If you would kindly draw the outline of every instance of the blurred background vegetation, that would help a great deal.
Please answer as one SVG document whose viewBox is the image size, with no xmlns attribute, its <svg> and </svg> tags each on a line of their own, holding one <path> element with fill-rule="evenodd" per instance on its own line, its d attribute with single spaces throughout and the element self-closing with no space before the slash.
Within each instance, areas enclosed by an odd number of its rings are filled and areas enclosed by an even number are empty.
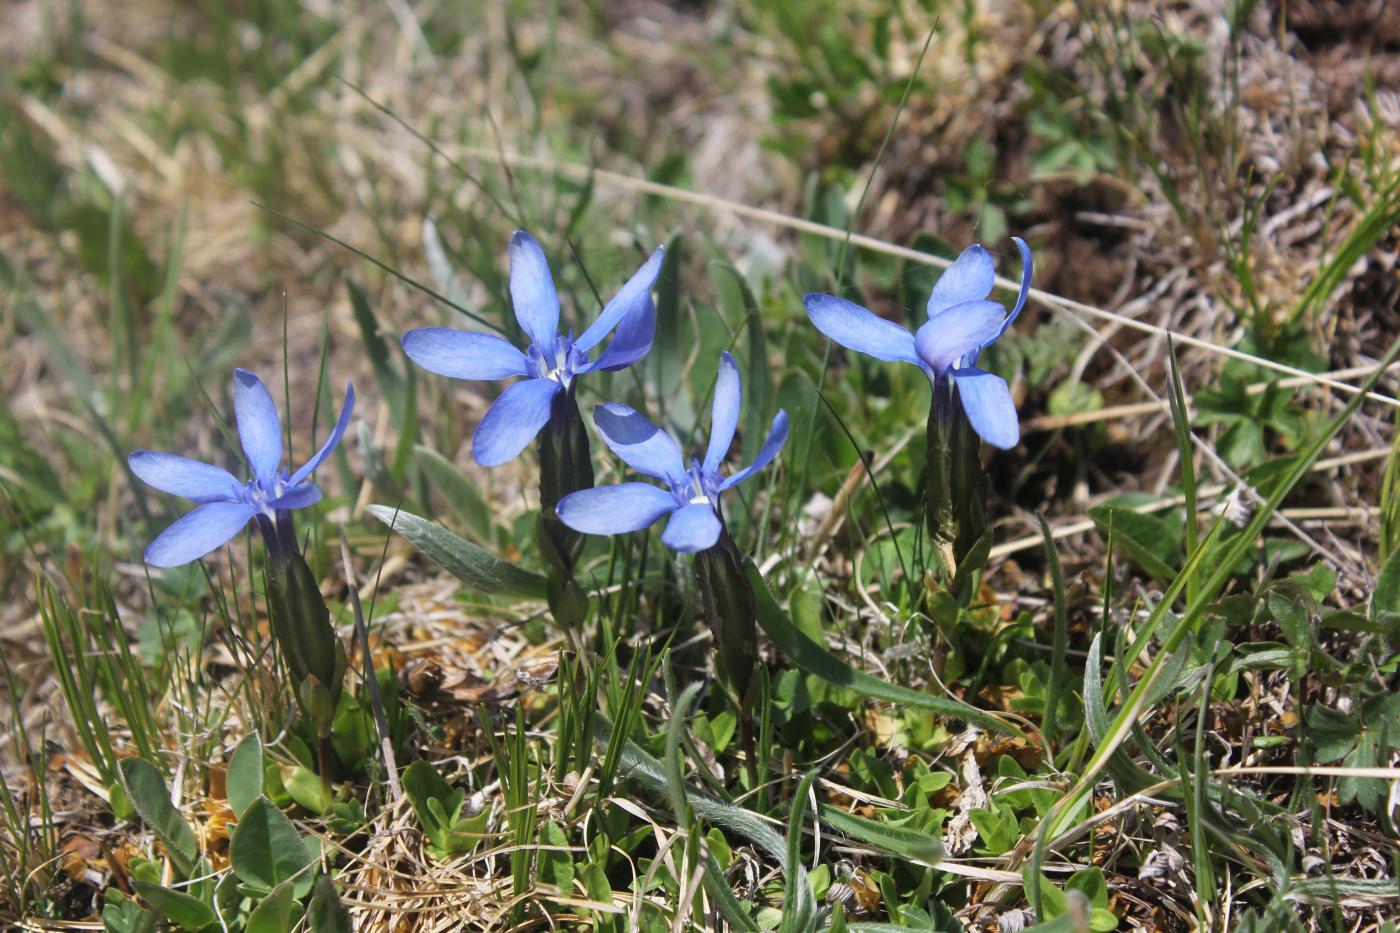
<svg viewBox="0 0 1400 933">
<path fill-rule="evenodd" d="M 490 396 L 477 388 L 416 377 L 396 348 L 403 329 L 464 320 L 430 292 L 507 323 L 504 248 L 511 229 L 529 228 L 547 247 L 572 320 L 584 320 L 656 244 L 674 244 L 674 296 L 644 381 L 614 376 L 614 390 L 668 403 L 672 427 L 693 431 L 719 347 L 750 346 L 755 398 L 806 413 L 810 431 L 794 435 L 776 529 L 750 528 L 746 544 L 781 551 L 825 524 L 834 500 L 854 511 L 835 548 L 810 567 L 860 587 L 862 554 L 887 562 L 876 502 L 840 498 L 862 451 L 889 452 L 922 424 L 922 377 L 853 359 L 821 386 L 853 437 L 824 415 L 811 384 L 831 359 L 802 316 L 802 292 L 839 289 L 900 322 L 922 307 L 934 270 L 793 224 L 803 220 L 948 258 L 978 240 L 1012 267 L 1008 235 L 1027 238 L 1036 254 L 1038 289 L 1118 315 L 1093 318 L 1036 301 L 988 362 L 1011 381 L 1026 432 L 1020 449 L 991 460 L 1007 616 L 1047 605 L 1035 511 L 1059 527 L 1071 601 L 1095 604 L 1106 552 L 1091 509 L 1169 500 L 1180 491 L 1164 329 L 1197 341 L 1176 347 L 1202 445 L 1201 483 L 1263 485 L 1345 405 L 1348 395 L 1213 349 L 1222 346 L 1355 385 L 1400 331 L 1400 9 L 1320 2 L 987 2 L 983 0 L 596 0 L 343 3 L 31 0 L 0 5 L 0 647 L 13 726 L 0 753 L 7 781 L 62 768 L 48 753 L 73 747 L 52 669 L 55 636 L 40 623 L 40 577 L 59 580 L 76 605 L 111 605 L 122 623 L 98 640 L 131 638 L 146 671 L 183 671 L 211 643 L 205 606 L 222 587 L 193 573 L 147 579 L 139 550 L 175 513 L 127 474 L 123 455 L 138 446 L 214 457 L 231 366 L 284 375 L 300 438 L 330 421 L 338 384 L 352 376 L 362 391 L 353 444 L 322 477 L 331 520 L 348 523 L 356 556 L 375 562 L 385 542 L 361 507 L 401 497 L 421 512 L 449 514 L 476 539 L 516 558 L 528 539 L 528 469 L 479 470 L 465 446 Z M 1394 407 L 1370 404 L 1348 421 L 1248 570 L 1307 573 L 1317 600 L 1336 609 L 1365 603 L 1400 531 L 1387 465 Z M 968 695 L 1003 704 L 989 684 L 1032 690 L 1031 661 L 997 656 L 998 669 L 977 671 Z M 906 451 L 883 464 L 895 516 L 916 514 L 917 456 Z M 1182 518 L 1169 513 L 1141 533 L 1170 541 L 1143 594 L 1181 564 Z M 54 915 L 88 916 L 94 878 L 78 867 L 47 909 Z M 1121 912 L 1168 925 L 1189 896 L 1133 893 Z M 435 571 L 393 549 L 380 579 L 431 588 Z M 64 812 L 94 808 L 70 783 L 53 791 Z M 317 534 L 318 570 L 339 572 L 331 535 Z M 224 754 L 214 730 L 193 738 L 206 760 Z M 1021 837 L 1014 818 L 1004 840 L 978 851 L 997 856 Z M 982 662 L 981 647 L 947 672 L 954 681 Z M 861 747 L 842 774 L 878 769 Z M 1371 841 L 1334 850 L 1371 860 Z M 420 444 L 457 469 L 443 474 Z M 385 592 L 381 614 L 408 598 Z"/>
</svg>

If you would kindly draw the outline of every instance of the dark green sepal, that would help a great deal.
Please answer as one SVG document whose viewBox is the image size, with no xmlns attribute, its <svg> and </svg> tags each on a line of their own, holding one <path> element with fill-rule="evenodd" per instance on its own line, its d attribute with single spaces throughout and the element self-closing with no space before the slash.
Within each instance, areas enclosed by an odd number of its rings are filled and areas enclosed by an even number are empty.
<svg viewBox="0 0 1400 933">
<path fill-rule="evenodd" d="M 756 599 L 746 574 L 742 557 L 726 530 L 722 530 L 715 545 L 695 554 L 695 568 L 706 620 L 714 639 L 716 672 L 721 683 L 734 696 L 741 710 L 745 708 L 758 656 Z"/>
<path fill-rule="evenodd" d="M 980 461 L 980 440 L 968 420 L 958 397 L 955 380 L 948 376 L 939 376 L 932 381 L 932 401 L 927 428 L 926 491 L 926 524 L 931 540 L 950 549 L 953 567 L 944 567 L 944 573 L 950 576 L 960 569 L 965 559 L 976 548 L 986 529 L 985 505 L 990 483 Z"/>
<path fill-rule="evenodd" d="M 557 393 L 552 401 L 550 418 L 540 433 L 540 475 L 539 488 L 541 511 L 536 526 L 536 535 L 542 556 L 565 580 L 570 580 L 584 543 L 584 536 L 569 528 L 558 518 L 554 507 L 567 494 L 594 486 L 594 478 L 588 434 L 579 411 L 573 388 L 569 387 Z"/>
<path fill-rule="evenodd" d="M 283 548 L 269 551 L 267 567 L 267 600 L 272 633 L 292 678 L 298 702 L 305 714 L 315 722 L 320 733 L 328 733 L 339 697 L 347 664 L 344 649 L 331 624 L 329 613 L 314 575 L 300 553 Z"/>
<path fill-rule="evenodd" d="M 565 578 L 556 570 L 549 575 L 547 598 L 551 613 L 557 625 L 566 630 L 576 630 L 582 625 L 587 615 L 588 607 L 588 596 L 572 577 Z"/>
</svg>

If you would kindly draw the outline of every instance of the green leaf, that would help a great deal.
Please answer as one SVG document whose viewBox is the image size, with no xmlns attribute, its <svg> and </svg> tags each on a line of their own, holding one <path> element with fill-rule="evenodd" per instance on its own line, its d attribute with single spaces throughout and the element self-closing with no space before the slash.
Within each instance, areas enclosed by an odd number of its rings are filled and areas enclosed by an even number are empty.
<svg viewBox="0 0 1400 933">
<path fill-rule="evenodd" d="M 1178 537 L 1170 525 L 1160 517 L 1114 506 L 1100 506 L 1089 509 L 1088 515 L 1105 535 L 1112 535 L 1116 543 L 1146 572 L 1159 581 L 1170 582 L 1175 576 L 1181 561 L 1181 552 Z"/>
<path fill-rule="evenodd" d="M 301 907 L 294 900 L 294 889 L 296 882 L 289 880 L 281 883 L 268 895 L 259 902 L 249 915 L 245 928 L 245 933 L 286 933 L 294 927 L 301 913 Z"/>
<path fill-rule="evenodd" d="M 368 505 L 366 511 L 404 537 L 420 551 L 468 586 L 482 593 L 513 595 L 544 600 L 548 590 L 547 578 L 495 557 L 455 534 L 424 518 L 383 505 Z"/>
<path fill-rule="evenodd" d="M 1066 890 L 1078 890 L 1086 896 L 1092 906 L 1100 908 L 1107 908 L 1109 902 L 1107 884 L 1102 868 L 1092 867 L 1075 872 L 1066 882 L 1065 886 Z"/>
<path fill-rule="evenodd" d="M 402 784 L 411 804 L 426 832 L 430 833 L 437 827 L 446 828 L 456 816 L 456 808 L 460 805 L 461 793 L 456 793 L 430 762 L 420 760 L 409 766 L 403 773 Z M 450 805 L 453 812 L 447 812 Z"/>
<path fill-rule="evenodd" d="M 1312 706 L 1306 714 L 1307 734 L 1314 744 L 1314 754 L 1317 761 L 1324 764 L 1340 760 L 1351 751 L 1362 731 L 1362 723 L 1352 717 L 1327 707 Z"/>
<path fill-rule="evenodd" d="M 939 836 L 868 819 L 826 804 L 819 804 L 818 811 L 823 823 L 847 835 L 876 846 L 907 860 L 930 866 L 938 864 L 945 856 Z"/>
<path fill-rule="evenodd" d="M 733 711 L 725 709 L 711 717 L 697 716 L 692 731 L 717 754 L 722 753 L 729 745 L 737 729 L 737 717 Z"/>
<path fill-rule="evenodd" d="M 166 919 L 187 931 L 200 931 L 217 923 L 217 916 L 209 904 L 186 893 L 132 878 L 133 889 L 149 904 Z"/>
<path fill-rule="evenodd" d="M 348 910 L 340 899 L 334 883 L 328 875 L 322 874 L 314 882 L 309 911 L 309 930 L 313 933 L 354 933 Z"/>
<path fill-rule="evenodd" d="M 137 812 L 162 841 L 181 875 L 188 877 L 198 855 L 198 845 L 192 830 L 172 804 L 162 776 L 156 766 L 141 758 L 125 758 L 118 763 L 123 785 L 130 800 Z"/>
<path fill-rule="evenodd" d="M 1084 677 L 1084 693 L 1085 721 L 1093 741 L 1097 744 L 1103 741 L 1109 730 L 1109 723 L 1101 676 L 1102 634 L 1095 634 L 1087 654 Z"/>
<path fill-rule="evenodd" d="M 746 572 L 756 598 L 759 624 L 775 645 L 800 668 L 830 682 L 891 703 L 925 709 L 997 732 L 1025 738 L 1021 731 L 994 715 L 950 698 L 936 697 L 882 681 L 845 663 L 799 630 L 787 617 L 775 600 L 752 561 L 745 560 Z"/>
<path fill-rule="evenodd" d="M 115 888 L 108 888 L 103 896 L 104 904 L 101 916 L 104 933 L 155 933 L 160 918 L 155 912 L 145 909 L 134 900 Z"/>
<path fill-rule="evenodd" d="M 1311 651 L 1317 618 L 1317 606 L 1311 594 L 1302 585 L 1289 581 L 1282 581 L 1269 586 L 1266 598 L 1266 603 L 1270 614 L 1283 631 L 1285 638 L 1294 649 L 1304 653 Z"/>
<path fill-rule="evenodd" d="M 536 859 L 539 882 L 552 886 L 566 897 L 571 895 L 574 878 L 573 854 L 569 849 L 568 838 L 563 828 L 552 821 L 544 821 L 540 824 L 538 836 L 540 848 Z"/>
<path fill-rule="evenodd" d="M 611 882 L 608 878 L 601 861 L 589 861 L 582 866 L 581 875 L 589 898 L 596 903 L 611 905 L 614 893 Z M 622 930 L 621 918 L 615 913 L 595 909 L 593 912 L 595 933 L 610 933 Z"/>
<path fill-rule="evenodd" d="M 230 852 L 233 869 L 238 878 L 247 885 L 270 893 L 285 881 L 295 878 L 294 893 L 298 900 L 310 887 L 314 878 L 307 869 L 312 860 L 298 833 L 290 821 L 265 798 L 258 798 L 247 809 L 237 824 L 231 839 Z"/>
<path fill-rule="evenodd" d="M 1400 613 L 1400 549 L 1396 549 L 1386 560 L 1378 576 L 1371 604 L 1371 618 L 1376 621 L 1382 613 Z"/>
<path fill-rule="evenodd" d="M 259 733 L 255 730 L 240 741 L 229 761 L 226 774 L 227 797 L 235 816 L 241 816 L 248 806 L 263 793 L 264 752 Z"/>
<path fill-rule="evenodd" d="M 1360 778 L 1349 775 L 1339 779 L 1337 786 L 1338 799 L 1344 805 L 1356 801 L 1366 810 L 1375 812 L 1385 798 L 1388 787 L 1386 781 L 1372 778 Z M 1357 739 L 1356 745 L 1343 760 L 1343 766 L 1349 768 L 1374 768 L 1383 765 L 1380 756 L 1380 744 L 1377 733 L 1369 729 L 1363 729 Z"/>
<path fill-rule="evenodd" d="M 998 855 L 1010 849 L 1018 839 L 1018 826 L 1014 813 L 1008 808 L 995 806 L 989 809 L 972 810 L 968 815 L 971 822 L 978 832 L 981 850 L 992 855 Z"/>
<path fill-rule="evenodd" d="M 706 834 L 706 844 L 718 867 L 722 870 L 726 870 L 733 861 L 733 854 L 728 842 L 722 831 L 716 827 L 712 827 Z"/>
<path fill-rule="evenodd" d="M 473 538 L 480 544 L 491 544 L 493 535 L 491 514 L 487 504 L 475 485 L 461 469 L 436 450 L 421 445 L 414 447 L 414 455 L 420 468 Z"/>
<path fill-rule="evenodd" d="M 733 929 L 747 933 L 758 933 L 759 927 L 751 917 L 746 905 L 740 902 L 733 892 L 731 885 L 713 855 L 708 853 L 705 859 L 705 885 L 719 913 Z"/>
<path fill-rule="evenodd" d="M 332 796 L 326 792 L 319 776 L 305 766 L 295 765 L 290 770 L 290 774 L 284 781 L 285 789 L 294 801 L 306 809 L 318 815 L 325 815 L 334 801 Z"/>
<path fill-rule="evenodd" d="M 484 833 L 489 814 L 485 811 L 463 818 L 461 814 L 465 791 L 449 785 L 429 762 L 419 760 L 405 770 L 402 781 L 405 791 L 425 833 L 430 839 L 430 850 L 437 858 L 446 858 L 469 851 L 479 843 Z"/>
</svg>

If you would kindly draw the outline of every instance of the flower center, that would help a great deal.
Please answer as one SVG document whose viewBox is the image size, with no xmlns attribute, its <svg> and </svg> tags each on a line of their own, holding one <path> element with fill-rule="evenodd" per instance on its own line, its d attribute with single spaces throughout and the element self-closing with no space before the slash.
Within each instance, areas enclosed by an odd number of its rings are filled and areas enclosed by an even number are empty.
<svg viewBox="0 0 1400 933">
<path fill-rule="evenodd" d="M 556 335 L 551 347 L 542 348 L 537 344 L 531 344 L 527 350 L 527 358 L 539 377 L 555 381 L 565 388 L 569 387 L 578 369 L 588 361 L 588 353 L 574 348 L 572 332 L 568 336 Z"/>
<path fill-rule="evenodd" d="M 244 492 L 244 502 L 267 516 L 274 517 L 276 512 L 271 503 L 286 494 L 288 475 L 280 470 L 271 480 L 265 483 L 255 477 L 248 480 Z"/>
<path fill-rule="evenodd" d="M 686 475 L 686 480 L 675 489 L 676 496 L 688 505 L 703 504 L 716 505 L 720 478 L 714 474 L 707 474 L 697 461 L 693 461 Z"/>
</svg>

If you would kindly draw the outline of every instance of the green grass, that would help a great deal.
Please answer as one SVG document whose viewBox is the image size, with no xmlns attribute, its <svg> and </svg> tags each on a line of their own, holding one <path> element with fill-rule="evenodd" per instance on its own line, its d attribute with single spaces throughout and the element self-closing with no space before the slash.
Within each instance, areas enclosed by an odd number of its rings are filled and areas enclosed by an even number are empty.
<svg viewBox="0 0 1400 933">
<path fill-rule="evenodd" d="M 1123 20 L 1092 5 L 993 10 L 970 4 L 700 4 L 640 13 L 589 3 L 322 8 L 268 0 L 192 11 L 170 30 L 142 31 L 136 15 L 46 19 L 0 95 L 0 366 L 9 403 L 0 415 L 0 925 L 88 920 L 117 932 L 155 929 L 157 912 L 183 929 L 493 929 L 980 930 L 1015 921 L 1040 929 L 1380 929 L 1397 908 L 1392 795 L 1400 754 L 1400 539 L 1392 405 L 1315 384 L 1279 385 L 1280 365 L 1394 396 L 1388 280 L 1400 190 L 1375 88 L 1356 88 L 1357 110 L 1319 122 L 1306 99 L 1288 124 L 1261 109 L 1282 64 L 1312 76 L 1312 54 L 1253 4 L 1233 6 L 1225 35 Z M 471 462 L 470 436 L 495 389 L 433 377 L 408 363 L 398 335 L 435 324 L 520 335 L 509 304 L 504 245 L 517 226 L 540 237 L 576 332 L 655 246 L 666 244 L 655 346 L 644 364 L 580 383 L 580 408 L 617 400 L 642 410 L 691 448 L 707 436 L 715 359 L 726 349 L 738 358 L 746 400 L 734 464 L 749 462 L 779 407 L 793 424 L 778 465 L 734 493 L 725 516 L 755 588 L 761 645 L 752 690 L 738 698 L 715 676 L 714 643 L 691 567 L 649 533 L 588 541 L 577 570 L 587 610 L 552 592 L 535 533 L 535 454 L 493 471 Z M 272 637 L 257 535 L 178 572 L 143 568 L 139 552 L 181 509 L 135 480 L 123 458 L 137 447 L 186 452 L 233 468 L 228 377 L 235 364 L 263 373 L 300 455 L 325 431 L 347 377 L 360 395 L 353 430 L 317 478 L 327 496 L 297 526 L 350 662 L 324 761 Z M 949 580 L 924 527 L 926 379 L 831 346 L 803 317 L 804 292 L 838 292 L 900 322 L 916 319 L 941 261 L 980 239 L 1008 272 L 1008 233 L 1029 239 L 1045 292 L 980 363 L 1012 383 L 1025 431 L 1015 451 L 984 451 L 992 538 Z M 1088 334 L 1053 295 L 1167 328 L 1178 340 L 1098 321 Z M 634 479 L 594 440 L 598 483 Z"/>
</svg>

